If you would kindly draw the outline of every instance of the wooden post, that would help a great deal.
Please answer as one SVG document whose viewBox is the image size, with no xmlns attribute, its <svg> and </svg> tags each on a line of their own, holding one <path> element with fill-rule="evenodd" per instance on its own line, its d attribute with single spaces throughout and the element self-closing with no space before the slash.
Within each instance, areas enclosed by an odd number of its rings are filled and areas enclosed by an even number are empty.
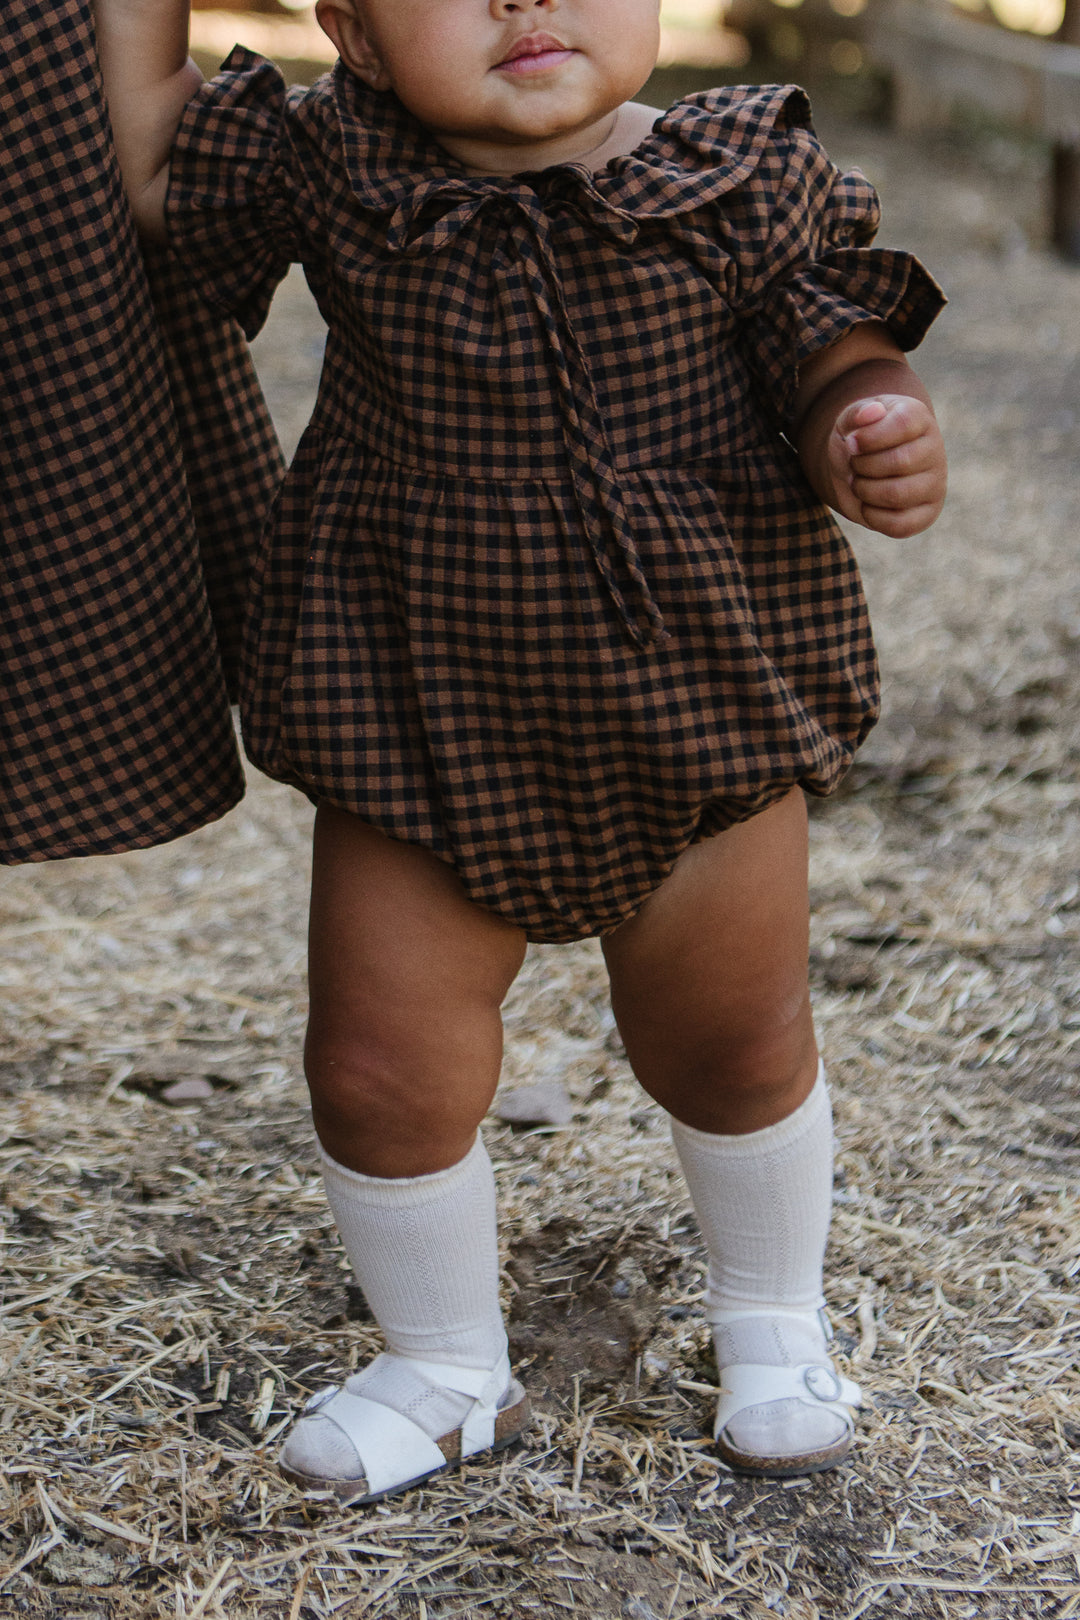
<svg viewBox="0 0 1080 1620">
<path fill-rule="evenodd" d="M 1080 263 L 1080 144 L 1065 145 L 1059 142 L 1053 146 L 1051 182 L 1052 186 L 1052 237 L 1054 245 L 1071 261 Z M 1080 0 L 1065 0 L 1064 19 L 1056 39 L 1065 44 L 1080 45 Z"/>
</svg>

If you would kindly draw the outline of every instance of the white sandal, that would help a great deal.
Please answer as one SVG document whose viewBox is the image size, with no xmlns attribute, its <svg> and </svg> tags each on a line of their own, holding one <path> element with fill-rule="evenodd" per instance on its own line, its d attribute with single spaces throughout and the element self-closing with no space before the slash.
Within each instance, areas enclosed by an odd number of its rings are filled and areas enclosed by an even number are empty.
<svg viewBox="0 0 1080 1620">
<path fill-rule="evenodd" d="M 784 1478 L 819 1472 L 836 1466 L 849 1454 L 854 1431 L 853 1409 L 862 1404 L 858 1385 L 837 1373 L 831 1365 L 813 1363 L 791 1368 L 744 1364 L 724 1367 L 714 1429 L 716 1449 L 721 1459 L 736 1471 Z M 748 1408 L 786 1400 L 795 1400 L 820 1410 L 823 1406 L 841 1418 L 845 1431 L 835 1443 L 817 1450 L 790 1455 L 762 1456 L 738 1449 L 725 1433 L 732 1419 Z"/>
<path fill-rule="evenodd" d="M 714 1426 L 715 1451 L 730 1468 L 743 1473 L 784 1478 L 816 1473 L 837 1466 L 849 1453 L 854 1433 L 854 1410 L 862 1404 L 859 1386 L 836 1371 L 823 1348 L 820 1358 L 786 1366 L 744 1361 L 728 1363 L 720 1368 L 720 1391 Z M 816 1414 L 831 1413 L 840 1423 L 825 1427 L 835 1436 L 816 1445 L 790 1448 L 781 1441 L 785 1428 L 798 1429 L 798 1408 L 811 1408 Z M 718 1312 L 714 1323 L 717 1327 L 787 1317 L 806 1327 L 816 1326 L 826 1345 L 833 1335 L 823 1312 L 814 1314 L 777 1310 L 759 1315 L 753 1312 Z M 741 1441 L 731 1431 L 732 1422 L 751 1409 L 757 1409 L 767 1432 L 779 1437 L 771 1450 L 749 1448 L 745 1431 Z M 803 1340 L 803 1353 L 816 1347 Z"/>
<path fill-rule="evenodd" d="M 278 1464 L 287 1478 L 309 1490 L 331 1491 L 344 1504 L 362 1505 L 401 1492 L 457 1465 L 467 1457 L 508 1447 L 522 1434 L 529 1420 L 529 1403 L 522 1386 L 512 1377 L 508 1358 L 504 1355 L 493 1371 L 416 1360 L 383 1353 L 363 1373 L 347 1380 L 343 1386 L 329 1386 L 312 1395 L 282 1449 Z M 473 1399 L 459 1427 L 435 1440 L 407 1415 L 351 1388 L 374 1370 L 391 1362 L 407 1363 L 408 1371 L 439 1392 L 449 1392 Z M 330 1425 L 333 1432 L 327 1436 L 340 1456 L 343 1439 L 356 1457 L 347 1474 L 319 1474 L 302 1465 L 321 1449 L 321 1436 L 311 1425 Z"/>
</svg>

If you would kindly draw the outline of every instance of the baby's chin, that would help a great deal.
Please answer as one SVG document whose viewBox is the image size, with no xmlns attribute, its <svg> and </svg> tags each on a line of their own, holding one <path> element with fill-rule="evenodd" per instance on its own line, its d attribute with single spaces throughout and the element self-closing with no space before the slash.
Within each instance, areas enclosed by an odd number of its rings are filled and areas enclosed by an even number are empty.
<svg viewBox="0 0 1080 1620">
<path fill-rule="evenodd" d="M 574 161 L 597 147 L 605 136 L 603 123 L 598 135 L 592 133 L 596 126 L 590 123 L 583 132 L 574 125 L 569 129 L 560 124 L 531 130 L 495 130 L 462 134 L 455 132 L 430 131 L 442 147 L 466 167 L 484 172 L 512 172 Z"/>
<path fill-rule="evenodd" d="M 579 142 L 583 150 L 595 144 L 599 134 L 609 127 L 617 108 L 605 106 L 598 111 L 591 110 L 582 117 L 564 116 L 538 117 L 525 121 L 493 127 L 489 136 L 481 137 L 493 146 L 505 145 L 508 149 L 560 145 L 572 147 Z"/>
</svg>

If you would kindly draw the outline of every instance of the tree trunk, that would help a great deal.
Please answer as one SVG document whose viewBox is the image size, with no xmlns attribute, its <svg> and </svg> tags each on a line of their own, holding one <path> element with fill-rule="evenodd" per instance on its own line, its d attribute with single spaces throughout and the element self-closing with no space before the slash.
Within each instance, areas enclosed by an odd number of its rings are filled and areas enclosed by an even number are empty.
<svg viewBox="0 0 1080 1620">
<path fill-rule="evenodd" d="M 1057 143 L 1052 150 L 1052 236 L 1055 247 L 1069 260 L 1080 263 L 1080 146 Z M 1080 45 L 1080 0 L 1065 0 L 1064 20 L 1056 38 L 1063 44 Z"/>
</svg>

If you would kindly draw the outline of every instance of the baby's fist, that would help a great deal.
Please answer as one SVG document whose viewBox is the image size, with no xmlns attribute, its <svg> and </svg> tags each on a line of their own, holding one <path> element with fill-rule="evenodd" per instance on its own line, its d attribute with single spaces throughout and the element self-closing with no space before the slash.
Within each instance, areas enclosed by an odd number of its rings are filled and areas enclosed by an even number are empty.
<svg viewBox="0 0 1080 1620">
<path fill-rule="evenodd" d="M 828 442 L 827 455 L 836 495 L 833 505 L 845 516 L 869 528 L 895 538 L 911 537 L 929 527 L 941 513 L 946 491 L 946 458 L 943 440 L 931 407 L 916 396 L 883 393 L 849 403 L 837 416 Z"/>
</svg>

